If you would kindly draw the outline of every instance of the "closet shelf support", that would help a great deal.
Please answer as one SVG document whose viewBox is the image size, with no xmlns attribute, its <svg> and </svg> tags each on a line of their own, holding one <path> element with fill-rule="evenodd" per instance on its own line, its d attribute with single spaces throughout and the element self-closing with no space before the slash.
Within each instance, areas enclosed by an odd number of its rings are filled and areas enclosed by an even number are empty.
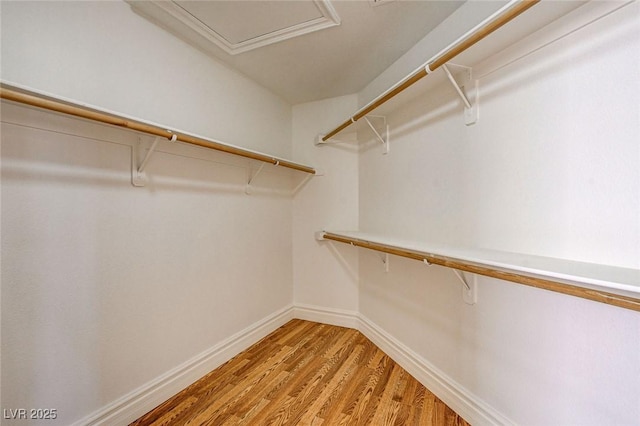
<svg viewBox="0 0 640 426">
<path fill-rule="evenodd" d="M 138 167 L 138 158 L 142 140 L 139 136 L 137 143 L 132 148 L 132 185 L 138 187 L 144 187 L 148 180 L 144 171 L 156 149 L 158 144 L 165 137 L 156 136 L 153 141 L 140 165 Z M 168 131 L 172 135 L 166 138 L 171 142 L 176 142 L 178 136 Z"/>
<path fill-rule="evenodd" d="M 473 80 L 472 79 L 472 68 L 455 64 L 449 63 L 447 64 L 443 64 L 441 67 L 458 95 L 461 99 L 464 105 L 464 113 L 465 125 L 469 126 L 476 123 L 479 117 L 478 92 L 478 82 Z M 456 74 L 458 78 L 455 77 L 449 68 L 451 67 L 457 68 L 461 70 L 460 72 Z"/>
<path fill-rule="evenodd" d="M 389 127 L 386 121 L 386 117 L 382 116 L 376 116 L 370 115 L 362 117 L 374 134 L 377 140 L 380 141 L 383 147 L 383 154 L 389 154 Z M 376 129 L 369 119 L 370 118 L 382 119 L 382 134 Z"/>
<path fill-rule="evenodd" d="M 148 151 L 145 157 L 142 162 L 138 168 L 138 173 L 141 174 L 143 173 L 146 166 L 151 157 L 155 151 L 156 148 L 159 141 L 164 138 L 158 137 L 157 136 Z M 172 134 L 171 138 L 169 140 L 170 142 L 174 142 L 178 139 L 176 134 Z"/>
<path fill-rule="evenodd" d="M 462 294 L 464 302 L 470 305 L 477 304 L 477 282 L 475 273 L 472 279 L 470 282 L 465 278 L 464 273 L 459 271 L 455 269 L 452 269 L 457 278 L 461 281 L 463 285 L 462 290 Z"/>
<path fill-rule="evenodd" d="M 471 290 L 471 288 L 469 284 L 467 282 L 465 278 L 458 270 L 454 269 L 452 269 L 452 270 L 456 276 L 467 289 L 467 290 Z"/>
<path fill-rule="evenodd" d="M 466 107 L 467 108 L 471 108 L 471 104 L 467 97 L 458 84 L 448 67 L 446 63 L 442 67 L 449 80 L 459 96 L 462 100 Z"/>
<path fill-rule="evenodd" d="M 245 193 L 249 196 L 252 192 L 251 184 L 257 177 L 262 171 L 266 163 L 261 163 L 260 167 L 257 170 L 252 176 L 251 173 L 251 168 L 249 171 L 249 178 L 247 184 L 245 188 Z M 276 167 L 278 164 L 278 162 L 276 162 Z"/>
</svg>

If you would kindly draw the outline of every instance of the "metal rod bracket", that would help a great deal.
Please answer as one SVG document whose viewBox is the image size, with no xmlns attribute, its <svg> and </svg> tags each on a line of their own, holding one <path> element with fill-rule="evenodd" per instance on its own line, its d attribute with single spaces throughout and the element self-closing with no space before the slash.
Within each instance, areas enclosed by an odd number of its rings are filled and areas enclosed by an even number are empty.
<svg viewBox="0 0 640 426">
<path fill-rule="evenodd" d="M 141 143 L 141 137 L 138 137 L 137 141 L 131 146 L 131 181 L 133 186 L 138 187 L 143 187 L 147 184 L 147 179 L 146 174 L 139 172 L 138 159 L 139 155 L 139 151 Z"/>
<path fill-rule="evenodd" d="M 156 137 L 148 150 L 141 163 L 139 165 L 139 160 L 143 147 L 144 139 L 139 135 L 137 139 L 131 148 L 132 150 L 131 167 L 132 185 L 136 187 L 144 187 L 148 182 L 148 178 L 144 170 L 154 151 L 160 138 Z"/>
<path fill-rule="evenodd" d="M 266 163 L 262 162 L 260 166 L 255 173 L 251 174 L 251 169 L 249 169 L 249 176 L 247 184 L 245 188 L 245 192 L 248 196 L 249 195 L 253 192 L 252 189 L 251 185 L 252 183 L 262 171 Z M 276 161 L 275 166 L 279 165 L 279 161 Z"/>
<path fill-rule="evenodd" d="M 479 118 L 479 110 L 478 81 L 472 79 L 472 68 L 450 63 L 442 64 L 442 68 L 451 84 L 462 101 L 464 105 L 464 115 L 465 125 L 469 126 L 476 123 Z M 453 68 L 453 74 L 451 70 Z"/>
<path fill-rule="evenodd" d="M 298 193 L 300 189 L 306 185 L 313 177 L 320 176 L 317 174 L 313 174 L 315 175 L 307 174 L 292 190 L 290 195 L 294 196 Z"/>
<path fill-rule="evenodd" d="M 372 131 L 377 140 L 382 143 L 383 149 L 383 154 L 389 154 L 389 126 L 386 121 L 386 117 L 384 116 L 369 115 L 362 117 Z M 381 123 L 381 130 L 376 129 L 369 118 L 376 119 L 377 122 Z"/>
<path fill-rule="evenodd" d="M 473 305 L 477 303 L 477 277 L 474 273 L 471 280 L 467 280 L 464 275 L 464 273 L 459 271 L 455 269 L 452 269 L 457 278 L 463 283 L 462 292 L 464 302 L 470 305 Z"/>
<path fill-rule="evenodd" d="M 160 140 L 165 138 L 157 136 L 153 141 L 140 165 L 138 165 L 138 160 L 142 146 L 142 137 L 138 137 L 137 142 L 132 147 L 132 161 L 131 165 L 132 169 L 132 186 L 141 187 L 145 186 L 148 181 L 148 179 L 145 173 L 145 169 L 155 151 Z M 170 142 L 174 142 L 178 139 L 176 134 L 172 134 L 170 138 L 169 137 Z"/>
</svg>

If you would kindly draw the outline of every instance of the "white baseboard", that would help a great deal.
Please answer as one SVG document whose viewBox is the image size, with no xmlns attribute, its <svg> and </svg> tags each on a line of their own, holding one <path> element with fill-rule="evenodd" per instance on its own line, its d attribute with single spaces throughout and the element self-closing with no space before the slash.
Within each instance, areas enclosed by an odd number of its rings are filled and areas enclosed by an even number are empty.
<svg viewBox="0 0 640 426">
<path fill-rule="evenodd" d="M 355 311 L 342 310 L 317 306 L 296 304 L 293 308 L 293 314 L 294 318 L 357 329 L 377 346 L 445 403 L 470 423 L 476 425 L 512 425 L 515 423 L 471 393 L 444 373 L 396 339 L 366 317 Z"/>
<path fill-rule="evenodd" d="M 72 426 L 124 425 L 130 423 L 168 399 L 194 382 L 286 323 L 294 318 L 293 313 L 293 307 L 290 305 L 257 322 L 150 382 L 122 397 L 92 414 L 76 422 Z"/>
<path fill-rule="evenodd" d="M 485 403 L 371 321 L 356 311 L 352 311 L 300 304 L 288 306 L 255 323 L 170 371 L 73 424 L 72 426 L 95 426 L 128 424 L 168 399 L 197 380 L 294 318 L 357 329 L 450 407 L 473 425 L 512 425 L 514 423 Z"/>
<path fill-rule="evenodd" d="M 511 425 L 515 423 L 474 395 L 437 368 L 393 337 L 363 315 L 359 315 L 359 325 L 358 330 L 403 368 L 457 413 L 470 423 L 474 425 Z"/>
<path fill-rule="evenodd" d="M 350 328 L 358 329 L 359 325 L 359 316 L 358 312 L 338 309 L 321 307 L 317 306 L 301 304 L 296 304 L 293 308 L 293 317 L 299 319 Z"/>
</svg>

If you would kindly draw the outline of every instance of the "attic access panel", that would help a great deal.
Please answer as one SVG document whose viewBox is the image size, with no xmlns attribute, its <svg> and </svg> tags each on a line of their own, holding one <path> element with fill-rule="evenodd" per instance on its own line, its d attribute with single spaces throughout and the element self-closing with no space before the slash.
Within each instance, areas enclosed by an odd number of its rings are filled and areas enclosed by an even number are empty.
<svg viewBox="0 0 640 426">
<path fill-rule="evenodd" d="M 254 0 L 246 1 L 202 1 L 182 0 L 160 1 L 132 1 L 127 2 L 135 9 L 160 21 L 170 19 L 182 27 L 196 32 L 229 54 L 234 55 L 319 30 L 339 25 L 340 19 L 329 0 L 267 1 Z"/>
</svg>

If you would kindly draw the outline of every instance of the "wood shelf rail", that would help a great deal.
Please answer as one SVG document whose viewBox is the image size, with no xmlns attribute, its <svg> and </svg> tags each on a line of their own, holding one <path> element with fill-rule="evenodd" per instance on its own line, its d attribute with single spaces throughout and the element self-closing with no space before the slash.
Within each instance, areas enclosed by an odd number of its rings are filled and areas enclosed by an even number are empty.
<svg viewBox="0 0 640 426">
<path fill-rule="evenodd" d="M 489 260 L 485 262 L 476 258 L 472 261 L 461 256 L 455 256 L 426 251 L 375 241 L 358 236 L 358 233 L 341 233 L 322 231 L 321 238 L 394 255 L 481 275 L 569 295 L 628 309 L 640 312 L 640 270 L 615 267 L 531 256 L 521 255 L 532 263 L 537 260 L 542 259 L 565 264 L 570 266 L 581 265 L 603 269 L 611 271 L 614 276 L 625 278 L 614 280 L 619 282 L 604 283 L 605 279 L 599 278 L 590 279 L 586 277 L 551 269 L 527 268 L 515 264 L 511 265 Z M 575 283 L 599 287 L 616 288 L 639 293 L 637 297 L 629 296 L 577 285 Z M 502 263 L 498 267 L 495 263 Z"/>
<path fill-rule="evenodd" d="M 94 109 L 69 102 L 65 102 L 33 93 L 27 93 L 21 90 L 17 90 L 9 85 L 3 84 L 0 88 L 0 98 L 10 101 L 90 120 L 156 136 L 165 137 L 170 141 L 175 134 L 177 141 L 227 153 L 315 175 L 317 171 L 312 167 L 258 152 L 237 147 L 220 142 L 170 130 L 165 127 L 150 124 Z"/>
<path fill-rule="evenodd" d="M 442 66 L 464 51 L 509 22 L 539 2 L 541 0 L 521 0 L 509 5 L 487 22 L 480 25 L 477 29 L 467 36 L 456 42 L 452 45 L 395 85 L 387 91 L 359 110 L 351 117 L 322 137 L 322 141 L 326 141 L 360 119 L 364 117 L 377 108 L 417 82 Z"/>
</svg>

